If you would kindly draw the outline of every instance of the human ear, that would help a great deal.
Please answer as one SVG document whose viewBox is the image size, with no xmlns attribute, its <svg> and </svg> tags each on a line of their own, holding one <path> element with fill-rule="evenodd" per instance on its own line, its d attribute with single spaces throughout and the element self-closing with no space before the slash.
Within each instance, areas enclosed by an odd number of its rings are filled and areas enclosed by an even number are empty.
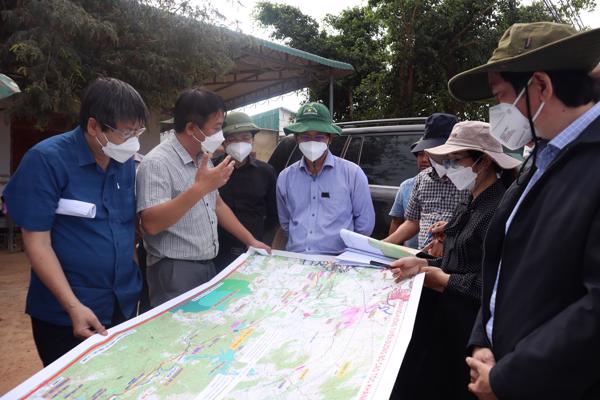
<svg viewBox="0 0 600 400">
<path fill-rule="evenodd" d="M 535 95 L 540 97 L 537 99 L 540 103 L 543 102 L 548 102 L 552 96 L 554 91 L 552 82 L 548 74 L 544 72 L 537 72 L 533 74 L 533 83 L 537 89 Z"/>
</svg>

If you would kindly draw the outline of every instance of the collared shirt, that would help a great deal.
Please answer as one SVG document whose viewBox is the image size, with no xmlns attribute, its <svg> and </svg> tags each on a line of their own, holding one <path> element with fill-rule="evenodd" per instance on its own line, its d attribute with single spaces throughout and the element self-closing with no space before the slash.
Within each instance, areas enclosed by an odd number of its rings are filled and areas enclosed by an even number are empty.
<svg viewBox="0 0 600 400">
<path fill-rule="evenodd" d="M 277 181 L 277 201 L 280 224 L 288 236 L 287 251 L 317 254 L 339 254 L 346 248 L 339 234 L 342 228 L 369 236 L 374 231 L 375 215 L 366 174 L 355 164 L 335 156 L 328 151 L 323 167 L 316 176 L 311 175 L 303 158 L 282 171 Z"/>
<path fill-rule="evenodd" d="M 507 234 L 510 226 L 522 202 L 531 189 L 538 181 L 563 148 L 578 138 L 585 129 L 596 119 L 600 117 L 600 103 L 596 103 L 595 105 L 574 121 L 566 128 L 550 141 L 536 156 L 536 170 L 507 220 L 505 227 L 505 234 Z M 486 333 L 491 343 L 492 341 L 492 335 L 496 297 L 502 261 L 500 261 L 496 278 L 490 300 L 490 318 L 486 324 Z"/>
<path fill-rule="evenodd" d="M 405 218 L 405 211 L 407 208 L 410 197 L 414 184 L 416 177 L 412 177 L 402 182 L 397 193 L 391 210 L 389 215 L 396 218 Z M 405 246 L 413 248 L 418 248 L 418 234 L 404 242 Z"/>
<path fill-rule="evenodd" d="M 42 141 L 27 152 L 4 192 L 9 212 L 16 224 L 29 231 L 50 232 L 52 245 L 70 286 L 79 300 L 93 311 L 103 324 L 111 324 L 116 298 L 124 316 L 133 315 L 141 288 L 141 280 L 139 269 L 133 260 L 135 233 L 134 163 L 131 159 L 122 164 L 110 159 L 106 172 L 97 165 L 80 127 L 74 130 Z M 52 294 L 33 271 L 26 306 L 27 313 L 38 319 L 59 325 L 72 325 L 69 317 Z M 96 218 L 87 218 L 55 214 L 60 198 L 96 204 Z"/>
<path fill-rule="evenodd" d="M 431 166 L 418 174 L 415 181 L 405 213 L 405 219 L 415 221 L 419 221 L 419 248 L 423 247 L 428 235 L 428 230 L 435 222 L 442 221 L 449 221 L 453 214 L 455 209 L 459 203 L 467 200 L 471 194 L 468 190 L 459 191 L 451 181 L 445 177 L 440 179 Z"/>
<path fill-rule="evenodd" d="M 485 236 L 493 215 L 505 191 L 505 187 L 501 181 L 497 180 L 474 199 L 459 203 L 453 216 L 448 223 L 445 229 L 444 252 L 442 257 L 429 261 L 429 265 L 437 266 L 450 275 L 446 289 L 449 292 L 458 294 L 470 300 L 479 305 L 482 285 L 481 273 L 483 256 L 483 245 Z"/>
<path fill-rule="evenodd" d="M 218 192 L 214 191 L 206 195 L 189 210 L 174 224 L 156 235 L 143 234 L 144 242 L 148 255 L 148 265 L 154 264 L 163 258 L 168 258 L 184 260 L 210 260 L 214 258 L 218 251 L 217 217 L 215 211 Z M 137 211 L 140 212 L 175 198 L 190 188 L 194 182 L 198 170 L 197 163 L 184 148 L 178 140 L 178 134 L 170 136 L 146 155 L 140 164 L 137 174 Z M 209 169 L 213 166 L 209 160 Z"/>
<path fill-rule="evenodd" d="M 234 170 L 227 183 L 219 189 L 219 193 L 224 202 L 228 205 L 244 227 L 249 230 L 256 239 L 262 241 L 265 231 L 278 226 L 278 220 L 276 198 L 276 176 L 274 168 L 265 162 L 249 157 L 245 164 Z M 247 246 L 220 227 L 218 228 L 220 252 L 229 250 L 233 247 L 242 248 Z M 224 154 L 214 159 L 215 166 L 224 160 Z"/>
</svg>

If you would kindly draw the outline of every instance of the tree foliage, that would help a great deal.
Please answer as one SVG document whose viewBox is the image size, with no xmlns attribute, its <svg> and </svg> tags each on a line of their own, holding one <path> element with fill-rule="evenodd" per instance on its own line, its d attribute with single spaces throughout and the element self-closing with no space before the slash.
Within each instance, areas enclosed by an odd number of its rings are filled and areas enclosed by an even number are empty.
<svg viewBox="0 0 600 400">
<path fill-rule="evenodd" d="M 287 45 L 332 59 L 340 60 L 352 64 L 356 71 L 354 75 L 337 80 L 334 89 L 334 115 L 339 119 L 353 119 L 369 118 L 378 105 L 374 102 L 368 87 L 362 85 L 385 73 L 386 43 L 382 40 L 383 28 L 373 10 L 367 7 L 357 7 L 346 9 L 337 16 L 328 15 L 325 26 L 335 33 L 329 33 L 312 18 L 303 14 L 297 7 L 260 1 L 256 6 L 255 19 L 265 26 L 273 28 L 272 38 L 284 41 Z M 328 105 L 329 90 L 328 85 L 315 85 L 308 90 L 310 99 L 321 99 Z"/>
<path fill-rule="evenodd" d="M 19 116 L 36 118 L 40 122 L 53 113 L 63 113 L 74 115 L 78 112 L 80 92 L 96 77 L 109 76 L 124 80 L 138 89 L 148 104 L 154 108 L 161 110 L 171 107 L 178 92 L 228 68 L 232 62 L 229 56 L 231 40 L 229 33 L 206 24 L 211 20 L 210 8 L 204 7 L 192 7 L 188 1 L 164 0 L 10 0 L 0 0 L 2 6 L 0 32 L 0 70 L 16 80 L 24 94 L 16 98 L 17 102 L 14 111 Z"/>
<path fill-rule="evenodd" d="M 371 0 L 368 5 L 345 10 L 338 16 L 329 15 L 321 25 L 295 7 L 264 2 L 258 4 L 255 16 L 262 25 L 272 29 L 274 38 L 287 41 L 289 45 L 330 58 L 351 63 L 355 66 L 357 73 L 340 81 L 336 86 L 334 114 L 339 120 L 350 119 L 425 116 L 437 111 L 453 112 L 465 118 L 487 118 L 486 105 L 459 102 L 452 98 L 447 89 L 447 81 L 457 73 L 486 62 L 495 47 L 500 36 L 512 23 L 555 20 L 573 22 L 580 11 L 595 8 L 594 0 L 581 0 L 562 2 L 553 15 L 541 1 L 527 4 L 514 0 Z M 328 92 L 324 86 L 311 88 L 309 94 L 310 100 L 328 101 Z"/>
</svg>

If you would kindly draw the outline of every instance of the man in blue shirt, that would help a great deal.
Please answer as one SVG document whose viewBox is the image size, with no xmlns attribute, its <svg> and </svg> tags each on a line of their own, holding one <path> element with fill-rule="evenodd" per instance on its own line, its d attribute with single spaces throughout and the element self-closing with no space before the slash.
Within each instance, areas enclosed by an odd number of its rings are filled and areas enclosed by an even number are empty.
<svg viewBox="0 0 600 400">
<path fill-rule="evenodd" d="M 37 144 L 26 153 L 4 192 L 9 214 L 22 229 L 25 250 L 32 267 L 31 281 L 27 299 L 26 312 L 31 316 L 34 341 L 45 367 L 86 338 L 96 333 L 107 335 L 105 328 L 120 323 L 134 315 L 142 283 L 138 268 L 134 261 L 134 249 L 136 216 L 134 192 L 134 162 L 131 157 L 139 148 L 138 136 L 143 132 L 148 115 L 147 108 L 138 92 L 125 82 L 110 78 L 101 78 L 91 83 L 81 100 L 80 125 L 72 131 L 49 138 Z M 87 216 L 64 204 L 67 199 L 86 203 L 91 209 Z"/>
<path fill-rule="evenodd" d="M 332 155 L 327 149 L 332 140 L 331 135 L 340 135 L 341 129 L 333 123 L 328 108 L 318 103 L 309 103 L 302 106 L 297 113 L 296 122 L 283 129 L 287 133 L 293 133 L 304 157 L 281 172 L 277 182 L 277 201 L 279 220 L 283 231 L 287 238 L 286 250 L 296 252 L 318 254 L 338 254 L 344 251 L 344 244 L 339 235 L 341 229 L 346 229 L 369 236 L 374 231 L 375 215 L 366 175 L 356 164 Z"/>
</svg>

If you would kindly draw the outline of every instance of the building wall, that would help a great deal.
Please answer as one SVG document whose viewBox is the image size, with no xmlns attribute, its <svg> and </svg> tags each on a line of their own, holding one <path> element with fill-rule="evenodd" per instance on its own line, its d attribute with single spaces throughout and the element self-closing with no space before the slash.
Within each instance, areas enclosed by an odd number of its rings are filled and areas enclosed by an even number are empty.
<svg viewBox="0 0 600 400">
<path fill-rule="evenodd" d="M 7 109 L 0 109 L 0 193 L 4 185 L 7 182 L 10 175 L 11 152 L 10 139 L 11 136 L 10 131 L 10 117 Z"/>
<path fill-rule="evenodd" d="M 283 108 L 279 108 L 279 135 L 281 136 L 285 136 L 285 134 L 283 130 L 283 128 L 292 123 L 295 117 L 295 113 L 290 110 Z"/>
<path fill-rule="evenodd" d="M 140 143 L 140 148 L 139 152 L 145 155 L 157 145 L 160 143 L 160 120 L 163 119 L 158 111 L 154 110 L 150 110 L 150 117 L 147 124 L 145 133 L 139 137 Z"/>
<path fill-rule="evenodd" d="M 253 149 L 256 155 L 256 158 L 267 163 L 278 142 L 276 132 L 272 131 L 266 131 L 264 130 L 257 133 L 254 138 L 254 144 Z"/>
</svg>

